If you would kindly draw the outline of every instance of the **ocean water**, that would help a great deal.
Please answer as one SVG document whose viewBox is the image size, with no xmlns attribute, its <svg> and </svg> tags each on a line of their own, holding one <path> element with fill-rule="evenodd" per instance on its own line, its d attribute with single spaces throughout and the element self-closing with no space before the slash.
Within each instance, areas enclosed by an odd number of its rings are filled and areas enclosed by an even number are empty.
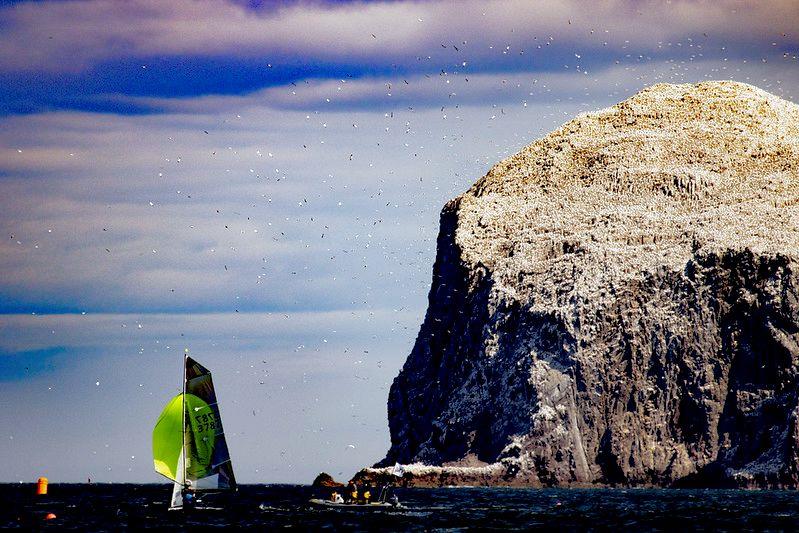
<svg viewBox="0 0 799 533">
<path fill-rule="evenodd" d="M 589 489 L 584 490 L 476 488 L 427 489 L 398 489 L 397 493 L 406 509 L 397 510 L 319 509 L 306 503 L 314 494 L 312 487 L 288 485 L 243 485 L 224 511 L 201 511 L 186 515 L 167 511 L 165 506 L 172 490 L 168 485 L 82 484 L 52 484 L 48 496 L 36 498 L 33 485 L 0 485 L 0 528 L 21 530 L 86 531 L 154 530 L 191 531 L 227 528 L 263 530 L 290 527 L 305 529 L 409 531 L 558 529 L 564 531 L 635 531 L 658 530 L 726 531 L 750 530 L 793 531 L 799 529 L 799 492 L 787 491 Z M 42 518 L 51 511 L 57 518 L 46 521 Z"/>
</svg>

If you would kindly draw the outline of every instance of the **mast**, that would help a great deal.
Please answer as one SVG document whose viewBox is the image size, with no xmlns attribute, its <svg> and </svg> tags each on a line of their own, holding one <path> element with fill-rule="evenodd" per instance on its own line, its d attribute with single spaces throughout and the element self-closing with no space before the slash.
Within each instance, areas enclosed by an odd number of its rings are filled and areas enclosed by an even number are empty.
<svg viewBox="0 0 799 533">
<path fill-rule="evenodd" d="M 188 364 L 191 360 L 186 349 L 184 361 L 182 392 L 171 399 L 164 408 L 153 429 L 153 462 L 155 471 L 174 482 L 170 509 L 179 509 L 183 507 L 184 490 L 189 486 L 195 489 L 194 480 L 198 478 L 198 474 L 205 474 L 208 467 L 198 462 L 206 459 L 193 452 L 195 457 L 190 456 L 188 447 L 194 448 L 194 433 L 187 432 L 194 427 L 188 424 L 194 420 L 186 409 L 191 407 L 195 410 L 210 409 L 210 406 L 201 399 L 188 392 L 192 390 L 188 382 L 189 371 Z M 213 441 L 207 447 L 212 451 L 217 442 Z M 199 414 L 211 417 L 212 413 L 203 412 Z M 224 446 L 224 435 L 219 435 L 223 446 Z M 208 440 L 202 439 L 204 445 Z"/>
<path fill-rule="evenodd" d="M 182 433 L 181 431 L 182 438 L 182 448 L 184 460 L 183 463 L 183 481 L 182 483 L 184 490 L 187 485 L 187 480 L 186 476 L 187 470 L 186 466 L 188 457 L 186 453 L 186 393 L 187 371 L 188 349 L 187 347 L 184 351 L 183 376 L 182 385 Z"/>
</svg>

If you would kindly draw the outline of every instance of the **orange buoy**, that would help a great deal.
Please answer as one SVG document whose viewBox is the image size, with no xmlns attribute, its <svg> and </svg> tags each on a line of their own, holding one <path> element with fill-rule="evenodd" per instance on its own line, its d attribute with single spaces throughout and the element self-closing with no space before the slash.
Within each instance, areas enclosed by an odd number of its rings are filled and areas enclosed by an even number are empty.
<svg viewBox="0 0 799 533">
<path fill-rule="evenodd" d="M 49 520 L 56 519 L 57 517 L 54 513 L 50 512 L 52 513 L 47 513 L 45 516 L 45 520 Z"/>
<path fill-rule="evenodd" d="M 48 479 L 45 477 L 40 477 L 37 481 L 36 495 L 46 495 L 48 490 Z"/>
</svg>

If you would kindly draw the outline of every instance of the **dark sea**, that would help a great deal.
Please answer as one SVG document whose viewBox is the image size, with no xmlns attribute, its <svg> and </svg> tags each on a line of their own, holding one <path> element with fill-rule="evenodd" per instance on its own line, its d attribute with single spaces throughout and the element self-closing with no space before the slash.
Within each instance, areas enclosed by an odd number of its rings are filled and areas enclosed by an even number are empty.
<svg viewBox="0 0 799 533">
<path fill-rule="evenodd" d="M 489 488 L 397 489 L 397 494 L 406 508 L 394 510 L 318 509 L 307 502 L 314 494 L 312 487 L 289 485 L 244 485 L 223 511 L 198 511 L 188 514 L 167 511 L 166 504 L 172 488 L 165 485 L 92 484 L 51 484 L 48 496 L 36 498 L 32 484 L 0 484 L 0 529 L 82 531 L 160 530 L 165 531 L 198 531 L 224 528 L 238 530 L 271 530 L 279 528 L 388 531 L 526 530 L 532 529 L 574 531 L 654 531 L 677 530 L 706 531 L 793 531 L 799 529 L 799 492 L 787 491 L 592 489 L 545 490 Z M 55 513 L 56 519 L 44 520 L 46 513 Z"/>
</svg>

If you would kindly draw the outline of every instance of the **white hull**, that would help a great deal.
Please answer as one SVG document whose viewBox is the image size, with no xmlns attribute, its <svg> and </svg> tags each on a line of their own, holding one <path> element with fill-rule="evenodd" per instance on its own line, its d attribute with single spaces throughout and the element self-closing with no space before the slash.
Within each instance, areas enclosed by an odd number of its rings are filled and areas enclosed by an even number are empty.
<svg viewBox="0 0 799 533">
<path fill-rule="evenodd" d="M 374 502 L 366 504 L 359 504 L 337 503 L 332 501 L 314 498 L 309 500 L 309 503 L 316 505 L 333 508 L 356 509 L 381 509 L 402 508 L 401 504 L 396 506 L 387 502 Z"/>
</svg>

